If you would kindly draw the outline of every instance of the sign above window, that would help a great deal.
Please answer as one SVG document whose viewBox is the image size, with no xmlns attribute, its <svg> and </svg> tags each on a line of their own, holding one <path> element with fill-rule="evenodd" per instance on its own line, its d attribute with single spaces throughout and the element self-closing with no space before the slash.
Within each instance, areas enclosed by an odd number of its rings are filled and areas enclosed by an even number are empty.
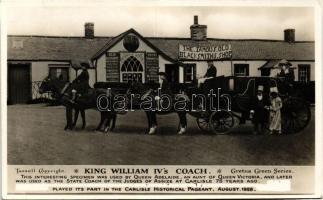
<svg viewBox="0 0 323 200">
<path fill-rule="evenodd" d="M 214 46 L 201 46 L 187 45 L 179 44 L 179 59 L 182 60 L 202 60 L 200 61 L 207 60 L 217 60 L 228 59 L 232 57 L 232 55 L 231 44 L 226 44 Z"/>
</svg>

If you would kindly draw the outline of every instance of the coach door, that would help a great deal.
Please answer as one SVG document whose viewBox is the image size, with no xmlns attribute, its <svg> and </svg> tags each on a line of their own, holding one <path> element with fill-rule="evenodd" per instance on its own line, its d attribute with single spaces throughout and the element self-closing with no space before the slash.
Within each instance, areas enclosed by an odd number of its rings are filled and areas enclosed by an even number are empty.
<svg viewBox="0 0 323 200">
<path fill-rule="evenodd" d="M 31 84 L 30 77 L 30 64 L 8 64 L 8 103 L 11 104 L 24 104 L 28 102 L 30 100 L 31 96 L 31 87 L 30 82 Z"/>
</svg>

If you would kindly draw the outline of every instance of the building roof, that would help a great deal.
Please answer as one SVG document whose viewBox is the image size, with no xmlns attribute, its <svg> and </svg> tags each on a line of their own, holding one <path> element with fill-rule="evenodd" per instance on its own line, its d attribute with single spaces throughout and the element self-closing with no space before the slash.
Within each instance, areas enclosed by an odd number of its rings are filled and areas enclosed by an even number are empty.
<svg viewBox="0 0 323 200">
<path fill-rule="evenodd" d="M 164 53 L 162 49 L 158 48 L 148 40 L 136 31 L 132 28 L 128 30 L 113 38 L 101 49 L 92 57 L 92 59 L 96 59 L 106 52 L 127 35 L 130 33 L 134 34 L 135 35 L 141 39 L 143 41 L 150 47 L 163 56 L 168 60 L 172 62 L 176 62 L 177 58 L 176 56 L 171 56 Z"/>
<path fill-rule="evenodd" d="M 290 43 L 284 41 L 276 40 L 236 40 L 214 39 L 209 39 L 206 41 L 192 41 L 191 39 L 169 38 L 147 38 L 149 41 L 160 49 L 166 54 L 170 56 L 174 59 L 177 57 L 178 53 L 179 44 L 188 45 L 215 46 L 220 45 L 227 44 L 225 45 L 231 44 L 232 52 L 232 60 L 270 60 L 275 59 L 298 60 L 315 60 L 315 56 L 314 52 L 315 48 L 315 43 L 311 41 L 307 41 Z"/>
<path fill-rule="evenodd" d="M 274 66 L 278 64 L 280 60 L 278 59 L 273 59 L 275 60 L 270 60 L 265 63 L 265 64 L 258 68 L 259 69 L 267 69 L 265 68 L 270 69 L 274 68 Z"/>
<path fill-rule="evenodd" d="M 237 39 L 232 40 L 222 39 L 216 39 L 210 38 L 206 41 L 194 41 L 189 38 L 169 38 L 145 37 L 144 40 L 150 46 L 166 57 L 174 60 L 178 60 L 178 52 L 179 44 L 188 45 L 214 45 L 231 44 L 232 50 L 232 60 L 274 60 L 278 59 L 295 60 L 315 60 L 315 53 L 314 55 L 315 46 L 313 41 L 299 41 L 292 43 L 285 42 L 280 40 L 271 40 L 245 39 L 241 40 Z M 38 36 L 8 36 L 8 60 L 39 60 L 62 61 L 69 61 L 75 59 L 81 59 L 86 60 L 95 57 L 110 47 L 125 36 L 130 31 L 137 33 L 141 37 L 143 37 L 132 29 L 131 29 L 115 37 L 96 37 L 93 39 L 87 39 L 83 37 L 60 37 Z M 22 48 L 21 48 L 13 43 L 23 41 Z"/>
<path fill-rule="evenodd" d="M 86 39 L 83 37 L 58 37 L 36 36 L 8 36 L 7 45 L 8 52 L 7 59 L 10 60 L 34 60 L 63 61 L 80 60 L 78 59 L 87 60 L 89 59 L 107 43 L 111 40 L 111 37 L 97 37 L 93 39 Z M 22 42 L 22 48 L 16 47 L 15 42 Z"/>
</svg>

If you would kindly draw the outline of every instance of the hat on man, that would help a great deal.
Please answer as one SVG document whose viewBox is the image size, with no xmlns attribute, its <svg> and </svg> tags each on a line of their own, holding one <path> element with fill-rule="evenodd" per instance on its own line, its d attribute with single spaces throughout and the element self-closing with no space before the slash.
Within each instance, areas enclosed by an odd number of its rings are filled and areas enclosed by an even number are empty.
<svg viewBox="0 0 323 200">
<path fill-rule="evenodd" d="M 71 64 L 74 69 L 79 70 L 77 69 L 82 69 L 93 68 L 92 62 L 89 60 L 83 60 L 73 59 L 75 60 L 71 60 Z"/>
<path fill-rule="evenodd" d="M 263 93 L 264 89 L 264 86 L 263 85 L 259 85 L 257 91 L 262 91 Z"/>
<path fill-rule="evenodd" d="M 271 87 L 270 89 L 270 93 L 278 93 L 278 88 L 276 87 Z"/>
<path fill-rule="evenodd" d="M 292 66 L 292 64 L 288 61 L 284 59 L 279 62 L 279 66 Z"/>
</svg>

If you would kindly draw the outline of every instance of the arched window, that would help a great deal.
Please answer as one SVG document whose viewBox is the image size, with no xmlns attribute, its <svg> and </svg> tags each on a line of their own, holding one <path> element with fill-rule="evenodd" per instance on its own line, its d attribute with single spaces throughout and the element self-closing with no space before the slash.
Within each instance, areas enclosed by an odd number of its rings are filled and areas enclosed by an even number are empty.
<svg viewBox="0 0 323 200">
<path fill-rule="evenodd" d="M 121 67 L 121 72 L 122 82 L 127 82 L 132 81 L 139 82 L 143 82 L 143 74 L 144 72 L 143 67 L 139 60 L 135 57 L 133 56 L 129 56 L 124 62 Z"/>
</svg>

